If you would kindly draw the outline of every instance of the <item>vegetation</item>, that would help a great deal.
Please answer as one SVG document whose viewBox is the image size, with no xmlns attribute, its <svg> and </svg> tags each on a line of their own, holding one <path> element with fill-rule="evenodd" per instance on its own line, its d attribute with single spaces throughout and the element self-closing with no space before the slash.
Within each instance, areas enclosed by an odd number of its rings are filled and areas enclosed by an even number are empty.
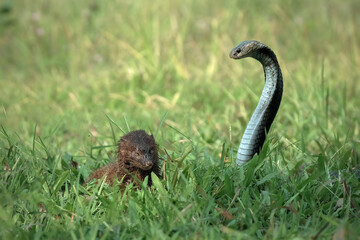
<svg viewBox="0 0 360 240">
<path fill-rule="evenodd" d="M 300 1 L 275 0 L 271 1 L 128 1 L 124 0 L 90 1 L 5 0 L 0 3 L 0 217 L 0 238 L 95 239 L 119 238 L 194 239 L 250 239 L 254 238 L 277 239 L 353 239 L 360 237 L 360 158 L 359 70 L 360 62 L 360 5 L 358 0 Z M 283 101 L 261 154 L 240 169 L 235 164 L 236 151 L 247 122 L 255 108 L 263 86 L 262 66 L 254 60 L 232 61 L 227 54 L 239 41 L 256 39 L 270 46 L 276 53 L 283 70 L 284 82 Z M 110 187 L 100 182 L 84 188 L 81 184 L 93 170 L 115 160 L 116 142 L 125 132 L 141 128 L 153 133 L 159 146 L 163 178 L 155 181 L 153 187 L 136 191 L 130 184 L 123 193 L 116 186 Z"/>
</svg>

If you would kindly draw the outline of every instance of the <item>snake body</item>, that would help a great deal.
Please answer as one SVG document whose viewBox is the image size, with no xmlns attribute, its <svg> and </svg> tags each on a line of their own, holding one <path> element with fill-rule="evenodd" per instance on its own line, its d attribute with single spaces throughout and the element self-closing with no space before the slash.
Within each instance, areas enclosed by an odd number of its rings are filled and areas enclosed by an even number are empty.
<svg viewBox="0 0 360 240">
<path fill-rule="evenodd" d="M 262 64 L 265 76 L 265 84 L 258 104 L 246 128 L 238 150 L 236 162 L 239 165 L 251 160 L 255 153 L 259 153 L 264 143 L 266 134 L 269 130 L 279 108 L 282 96 L 283 88 L 283 82 L 281 70 L 274 52 L 267 46 L 257 41 L 243 41 L 231 50 L 229 57 L 235 59 L 240 59 L 248 57 L 254 58 Z"/>
</svg>

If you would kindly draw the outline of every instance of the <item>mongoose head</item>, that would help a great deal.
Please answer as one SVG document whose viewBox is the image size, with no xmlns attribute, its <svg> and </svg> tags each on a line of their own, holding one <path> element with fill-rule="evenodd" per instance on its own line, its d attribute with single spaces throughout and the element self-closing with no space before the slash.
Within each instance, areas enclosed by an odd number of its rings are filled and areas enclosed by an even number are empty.
<svg viewBox="0 0 360 240">
<path fill-rule="evenodd" d="M 119 163 L 123 163 L 125 167 L 134 167 L 138 168 L 142 170 L 151 170 L 153 167 L 158 165 L 158 157 L 157 146 L 153 135 L 149 135 L 143 130 L 135 130 L 123 136 L 119 141 L 118 158 Z"/>
</svg>

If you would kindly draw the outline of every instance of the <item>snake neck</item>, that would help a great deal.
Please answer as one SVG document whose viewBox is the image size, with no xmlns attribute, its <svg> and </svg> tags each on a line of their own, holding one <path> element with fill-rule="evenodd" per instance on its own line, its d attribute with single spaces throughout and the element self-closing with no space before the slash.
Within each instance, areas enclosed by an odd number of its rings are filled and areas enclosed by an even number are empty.
<svg viewBox="0 0 360 240">
<path fill-rule="evenodd" d="M 282 73 L 276 57 L 273 51 L 266 46 L 253 52 L 250 56 L 259 61 L 263 66 L 265 78 L 265 85 L 258 104 L 246 128 L 238 150 L 236 163 L 240 165 L 252 159 L 253 155 L 260 151 L 264 143 L 266 134 L 270 129 L 270 127 L 275 117 L 281 102 L 283 87 Z"/>
</svg>

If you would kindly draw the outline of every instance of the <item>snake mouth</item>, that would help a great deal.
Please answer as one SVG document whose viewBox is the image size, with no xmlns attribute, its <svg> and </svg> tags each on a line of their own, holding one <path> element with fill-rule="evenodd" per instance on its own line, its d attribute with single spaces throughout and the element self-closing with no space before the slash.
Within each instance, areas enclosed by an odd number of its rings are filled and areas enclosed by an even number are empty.
<svg viewBox="0 0 360 240">
<path fill-rule="evenodd" d="M 240 49 L 242 48 L 236 47 L 232 49 L 229 54 L 229 57 L 235 59 L 239 59 L 241 58 L 241 54 L 240 56 L 242 50 Z"/>
<path fill-rule="evenodd" d="M 240 57 L 241 49 L 239 48 L 234 48 L 234 50 L 233 48 L 229 54 L 229 57 L 233 59 L 239 59 Z"/>
</svg>

